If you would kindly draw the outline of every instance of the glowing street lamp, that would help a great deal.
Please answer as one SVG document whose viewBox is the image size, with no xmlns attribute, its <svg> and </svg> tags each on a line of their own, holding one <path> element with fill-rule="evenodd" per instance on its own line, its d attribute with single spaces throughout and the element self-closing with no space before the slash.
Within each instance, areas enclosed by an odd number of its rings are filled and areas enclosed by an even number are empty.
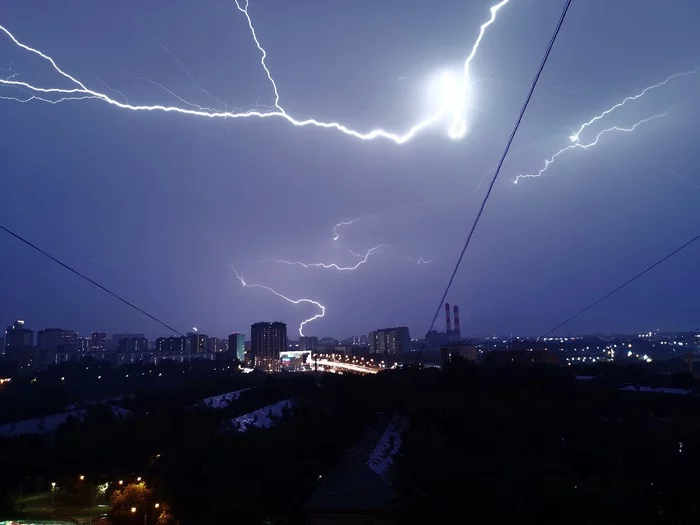
<svg viewBox="0 0 700 525">
<path fill-rule="evenodd" d="M 136 507 L 131 507 L 131 513 L 136 513 L 136 509 L 137 511 Z"/>
</svg>

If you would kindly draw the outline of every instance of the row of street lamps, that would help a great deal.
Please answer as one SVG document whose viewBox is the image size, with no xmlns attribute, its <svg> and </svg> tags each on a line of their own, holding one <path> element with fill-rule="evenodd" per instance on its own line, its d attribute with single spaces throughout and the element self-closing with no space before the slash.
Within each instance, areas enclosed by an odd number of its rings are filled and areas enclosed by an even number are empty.
<svg viewBox="0 0 700 525">
<path fill-rule="evenodd" d="M 144 510 L 144 525 L 147 525 L 147 520 L 148 510 L 147 506 Z M 133 515 L 137 512 L 137 507 L 132 506 L 130 510 Z M 160 507 L 160 503 L 154 503 L 153 507 L 154 509 L 158 509 Z"/>
<path fill-rule="evenodd" d="M 93 523 L 92 522 L 93 496 L 94 485 L 90 481 L 90 486 L 89 493 L 90 491 L 89 514 L 89 524 Z M 54 505 L 54 493 L 56 490 L 57 485 L 56 482 L 51 482 L 52 502 L 52 508 Z M 144 515 L 144 525 L 147 525 L 147 513 L 145 510 Z M 85 475 L 82 474 L 78 476 L 80 481 L 85 481 Z M 124 480 L 118 480 L 118 486 L 124 486 Z M 138 483 L 142 482 L 142 478 L 143 477 L 139 476 L 135 479 Z M 153 508 L 157 509 L 160 507 L 160 503 L 155 503 Z M 131 507 L 131 512 L 135 513 L 137 509 L 136 507 Z"/>
</svg>

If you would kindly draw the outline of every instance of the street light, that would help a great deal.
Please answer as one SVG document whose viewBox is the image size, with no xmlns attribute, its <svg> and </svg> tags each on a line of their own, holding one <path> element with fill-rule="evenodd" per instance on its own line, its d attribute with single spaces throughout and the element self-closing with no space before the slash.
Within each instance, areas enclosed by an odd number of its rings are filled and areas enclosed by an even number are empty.
<svg viewBox="0 0 700 525">
<path fill-rule="evenodd" d="M 131 509 L 130 509 L 132 513 L 136 513 L 136 509 L 137 511 L 136 507 L 131 507 Z"/>
<path fill-rule="evenodd" d="M 92 482 L 90 482 L 89 487 L 89 524 L 93 523 L 92 522 L 93 499 L 93 492 L 94 488 Z M 80 481 L 84 481 L 85 479 L 85 475 L 80 475 L 79 477 Z"/>
<path fill-rule="evenodd" d="M 119 480 L 118 484 L 121 485 L 123 485 L 123 480 Z"/>
</svg>

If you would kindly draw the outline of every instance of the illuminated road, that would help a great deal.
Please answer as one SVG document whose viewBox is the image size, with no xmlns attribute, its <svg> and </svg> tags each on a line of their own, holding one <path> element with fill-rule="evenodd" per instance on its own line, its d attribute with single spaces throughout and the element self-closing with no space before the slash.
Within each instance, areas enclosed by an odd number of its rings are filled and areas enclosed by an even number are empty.
<svg viewBox="0 0 700 525">
<path fill-rule="evenodd" d="M 326 359 L 314 360 L 314 364 L 317 363 L 319 367 L 352 371 L 352 372 L 364 374 L 375 374 L 380 370 L 376 367 L 371 367 L 358 364 Z"/>
</svg>

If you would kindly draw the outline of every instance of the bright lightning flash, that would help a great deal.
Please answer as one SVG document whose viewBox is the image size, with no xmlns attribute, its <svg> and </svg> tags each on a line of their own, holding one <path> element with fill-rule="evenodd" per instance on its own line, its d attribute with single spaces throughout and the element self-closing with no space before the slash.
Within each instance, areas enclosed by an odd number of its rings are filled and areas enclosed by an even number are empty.
<svg viewBox="0 0 700 525">
<path fill-rule="evenodd" d="M 292 299 L 278 292 L 270 287 L 258 284 L 250 284 L 245 281 L 242 275 L 238 273 L 234 267 L 231 267 L 243 287 L 252 288 L 260 288 L 266 290 L 283 299 L 293 304 L 297 305 L 301 303 L 306 303 L 311 304 L 320 309 L 320 313 L 317 314 L 301 322 L 298 329 L 300 336 L 304 337 L 303 329 L 306 324 L 325 316 L 325 306 L 318 302 L 307 298 L 296 299 Z"/>
<path fill-rule="evenodd" d="M 578 130 L 568 137 L 571 144 L 561 149 L 546 160 L 544 166 L 536 173 L 518 175 L 513 182 L 517 184 L 520 179 L 529 178 L 536 178 L 542 176 L 548 169 L 551 164 L 561 155 L 566 152 L 577 148 L 586 150 L 598 144 L 599 139 L 605 134 L 613 131 L 620 132 L 630 132 L 634 131 L 641 125 L 655 119 L 668 116 L 670 109 L 663 113 L 653 115 L 647 118 L 640 120 L 632 126 L 628 128 L 613 126 L 599 132 L 591 142 L 582 144 L 580 136 L 588 127 L 607 116 L 627 103 L 638 99 L 642 97 L 651 90 L 664 86 L 670 81 L 676 78 L 697 74 L 699 69 L 689 71 L 678 73 L 669 76 L 659 83 L 648 86 L 635 95 L 629 96 L 579 126 Z"/>
<path fill-rule="evenodd" d="M 363 132 L 354 130 L 338 122 L 326 122 L 314 119 L 295 119 L 280 104 L 279 91 L 266 62 L 267 53 L 260 42 L 248 11 L 248 0 L 242 4 L 239 0 L 234 0 L 239 11 L 244 14 L 253 40 L 261 55 L 260 61 L 274 92 L 275 105 L 272 111 L 249 110 L 241 112 L 213 110 L 190 103 L 166 89 L 171 94 L 181 101 L 186 106 L 148 105 L 132 104 L 112 98 L 106 93 L 89 88 L 82 82 L 58 66 L 52 57 L 21 42 L 7 29 L 0 24 L 0 30 L 6 34 L 14 44 L 24 50 L 40 57 L 50 63 L 54 71 L 72 83 L 71 88 L 43 87 L 9 77 L 0 79 L 0 85 L 31 93 L 28 98 L 1 97 L 6 100 L 21 102 L 39 101 L 53 103 L 90 99 L 96 99 L 123 110 L 153 112 L 162 112 L 217 119 L 280 118 L 297 127 L 310 126 L 334 130 L 362 140 L 386 139 L 402 145 L 421 132 L 444 118 L 451 119 L 446 133 L 453 139 L 462 139 L 468 130 L 468 103 L 471 90 L 470 77 L 470 66 L 484 37 L 487 28 L 496 21 L 497 13 L 511 0 L 502 0 L 490 8 L 490 18 L 480 26 L 478 37 L 464 63 L 462 78 L 458 81 L 452 73 L 441 76 L 441 100 L 438 109 L 431 115 L 418 122 L 402 133 L 394 133 L 379 129 Z"/>
</svg>

